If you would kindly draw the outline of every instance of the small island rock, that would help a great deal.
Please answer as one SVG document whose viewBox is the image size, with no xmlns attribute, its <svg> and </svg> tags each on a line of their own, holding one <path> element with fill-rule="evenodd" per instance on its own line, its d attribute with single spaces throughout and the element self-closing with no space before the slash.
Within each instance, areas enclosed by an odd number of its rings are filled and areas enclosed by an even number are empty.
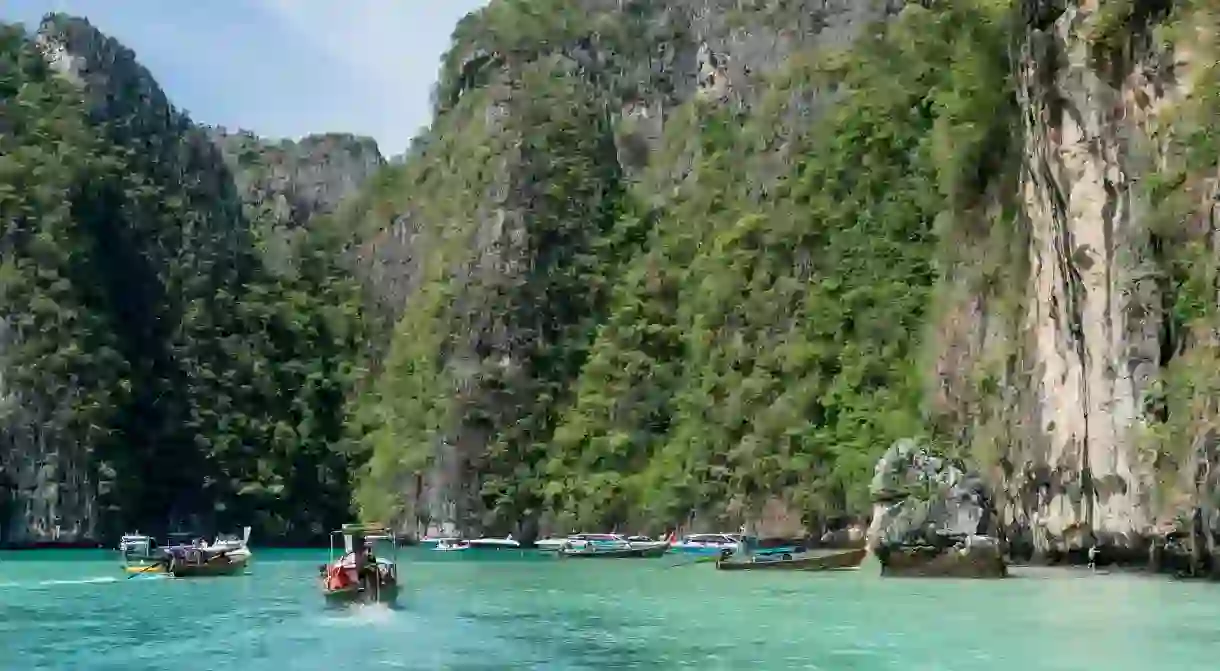
<svg viewBox="0 0 1220 671">
<path fill-rule="evenodd" d="M 1007 576 L 1007 568 L 999 541 L 990 533 L 995 519 L 992 499 L 982 479 L 949 460 L 934 456 L 912 439 L 902 439 L 894 443 L 878 461 L 870 488 L 874 503 L 873 519 L 867 534 L 867 546 L 880 561 L 883 575 L 896 576 L 997 578 Z"/>
</svg>

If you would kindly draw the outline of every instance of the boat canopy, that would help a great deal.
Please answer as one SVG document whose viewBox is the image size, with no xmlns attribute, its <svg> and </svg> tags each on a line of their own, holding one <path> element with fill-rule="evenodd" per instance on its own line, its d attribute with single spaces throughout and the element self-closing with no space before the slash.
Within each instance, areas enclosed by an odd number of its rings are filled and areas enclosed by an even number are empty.
<svg viewBox="0 0 1220 671">
<path fill-rule="evenodd" d="M 390 532 L 384 525 L 377 523 L 352 523 L 342 525 L 341 529 L 331 533 L 340 534 L 356 534 L 363 535 L 367 537 L 374 535 L 384 535 L 389 536 Z"/>
<path fill-rule="evenodd" d="M 730 535 L 724 534 L 713 533 L 711 534 L 692 534 L 684 537 L 682 542 L 687 543 L 733 543 L 737 540 Z"/>
<path fill-rule="evenodd" d="M 621 540 L 623 538 L 613 534 L 575 534 L 569 537 L 570 539 L 579 540 L 612 541 Z"/>
</svg>

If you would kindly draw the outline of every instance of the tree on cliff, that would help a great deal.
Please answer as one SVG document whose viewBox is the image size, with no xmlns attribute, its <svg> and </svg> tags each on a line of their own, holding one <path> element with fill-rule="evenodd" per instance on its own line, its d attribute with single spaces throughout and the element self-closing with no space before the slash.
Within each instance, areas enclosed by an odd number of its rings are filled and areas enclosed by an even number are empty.
<svg viewBox="0 0 1220 671">
<path fill-rule="evenodd" d="M 34 538 L 57 526 L 69 534 L 116 533 L 129 524 L 154 529 L 189 517 L 227 527 L 253 522 L 262 533 L 301 539 L 319 536 L 348 516 L 347 460 L 338 453 L 360 335 L 358 288 L 339 260 L 347 240 L 319 221 L 298 245 L 288 273 L 273 272 L 260 257 L 256 241 L 268 223 L 244 217 L 231 173 L 207 135 L 171 105 L 131 52 L 79 19 L 53 14 L 40 27 L 41 48 L 17 26 L 0 26 L 0 221 L 0 309 L 3 315 L 4 470 L 27 490 L 59 492 L 30 506 L 34 517 L 19 519 L 10 539 Z M 60 76 L 47 61 L 59 46 L 104 77 Z"/>
</svg>

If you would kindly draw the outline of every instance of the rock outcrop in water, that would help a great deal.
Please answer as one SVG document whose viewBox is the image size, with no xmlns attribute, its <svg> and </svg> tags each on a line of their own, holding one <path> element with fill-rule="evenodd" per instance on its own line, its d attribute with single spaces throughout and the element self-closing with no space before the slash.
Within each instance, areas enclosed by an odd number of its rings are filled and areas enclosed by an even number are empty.
<svg viewBox="0 0 1220 671">
<path fill-rule="evenodd" d="M 897 440 L 878 461 L 869 491 L 875 500 L 872 522 L 868 532 L 868 546 L 880 561 L 883 575 L 934 577 L 971 577 L 984 578 L 1005 577 L 1007 569 L 998 540 L 993 536 L 995 517 L 992 498 L 980 477 L 966 473 L 959 465 L 932 455 L 913 440 Z"/>
</svg>

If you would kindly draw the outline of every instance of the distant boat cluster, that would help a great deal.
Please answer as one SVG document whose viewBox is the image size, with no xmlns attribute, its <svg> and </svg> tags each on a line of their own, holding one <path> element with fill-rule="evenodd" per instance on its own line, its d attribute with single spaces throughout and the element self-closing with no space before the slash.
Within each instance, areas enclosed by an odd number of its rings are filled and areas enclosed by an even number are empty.
<svg viewBox="0 0 1220 671">
<path fill-rule="evenodd" d="M 761 548 L 757 539 L 740 533 L 703 533 L 686 535 L 679 539 L 673 532 L 660 541 L 646 536 L 627 536 L 615 533 L 575 533 L 568 536 L 541 539 L 534 544 L 533 549 L 563 558 L 657 558 L 668 554 L 689 556 L 714 561 L 722 569 L 779 568 L 814 570 L 825 568 L 842 568 L 857 565 L 863 560 L 865 552 L 855 550 L 834 553 L 812 552 L 800 544 Z M 440 552 L 463 552 L 526 549 L 510 535 L 504 538 L 463 539 L 458 537 L 424 537 L 419 544 Z M 829 562 L 827 557 L 839 557 Z"/>
<path fill-rule="evenodd" d="M 537 551 L 564 559 L 589 558 L 624 559 L 658 558 L 669 554 L 694 558 L 690 563 L 714 562 L 719 570 L 771 569 L 813 571 L 853 568 L 863 562 L 866 552 L 863 548 L 843 551 L 811 551 L 800 544 L 763 548 L 756 537 L 733 533 L 700 533 L 678 537 L 673 533 L 660 540 L 638 535 L 630 536 L 614 533 L 575 533 L 568 536 L 542 539 L 528 548 L 511 536 L 500 538 L 425 537 L 420 544 L 436 552 Z M 394 603 L 400 590 L 397 536 L 380 524 L 348 524 L 331 534 L 330 561 L 318 566 L 317 581 L 327 603 L 340 605 L 362 603 Z M 210 542 L 190 534 L 171 534 L 168 543 L 162 545 L 149 535 L 134 533 L 122 536 L 118 549 L 129 578 L 141 574 L 158 574 L 180 578 L 236 575 L 245 573 L 252 557 L 249 547 L 250 527 L 244 527 L 242 536 L 221 536 Z M 334 542 L 342 537 L 342 548 Z"/>
</svg>

